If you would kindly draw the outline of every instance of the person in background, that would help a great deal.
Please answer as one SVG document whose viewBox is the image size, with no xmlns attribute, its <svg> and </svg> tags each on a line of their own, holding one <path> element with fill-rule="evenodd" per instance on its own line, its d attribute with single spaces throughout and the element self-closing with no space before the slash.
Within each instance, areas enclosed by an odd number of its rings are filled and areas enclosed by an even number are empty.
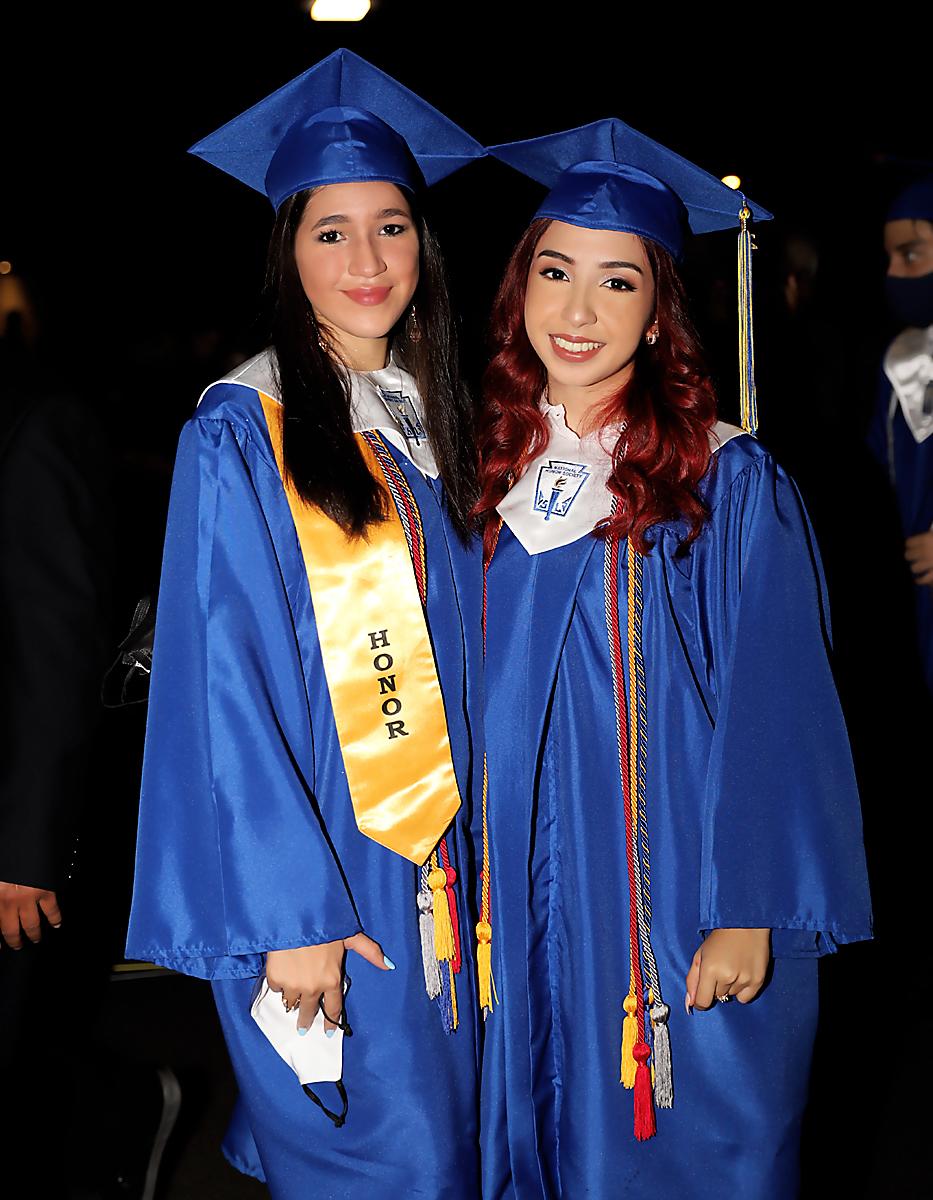
<svg viewBox="0 0 933 1200">
<path fill-rule="evenodd" d="M 884 228 L 884 246 L 888 258 L 886 293 L 891 312 L 903 327 L 884 354 L 878 398 L 869 435 L 870 447 L 885 469 L 896 497 L 904 540 L 904 552 L 916 589 L 916 614 L 919 651 L 928 689 L 933 693 L 933 197 L 933 174 L 904 189 L 891 204 Z"/>
<path fill-rule="evenodd" d="M 75 1094 L 74 1050 L 83 1043 L 85 1004 L 108 976 L 94 964 L 107 953 L 100 927 L 108 917 L 90 918 L 75 893 L 77 840 L 91 792 L 90 778 L 100 718 L 99 681 L 109 653 L 112 572 L 110 462 L 105 431 L 93 411 L 78 398 L 47 384 L 11 321 L 0 344 L 0 935 L 0 1077 L 3 1081 L 0 1120 L 8 1145 L 26 1154 L 37 1195 L 64 1195 L 66 1155 L 47 1153 L 48 1080 L 55 1077 L 58 1134 L 64 1140 L 70 1132 Z M 68 1022 L 51 1015 L 57 998 L 73 992 Z M 77 1015 L 83 1036 L 76 1038 L 70 1024 Z"/>
</svg>

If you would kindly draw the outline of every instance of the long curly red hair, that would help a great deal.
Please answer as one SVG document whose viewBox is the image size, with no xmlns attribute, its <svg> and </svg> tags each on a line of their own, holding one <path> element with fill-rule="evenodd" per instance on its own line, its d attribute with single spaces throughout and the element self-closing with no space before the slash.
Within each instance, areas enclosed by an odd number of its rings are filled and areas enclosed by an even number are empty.
<svg viewBox="0 0 933 1200">
<path fill-rule="evenodd" d="M 595 536 L 631 537 L 641 553 L 650 551 L 648 532 L 657 522 L 679 518 L 687 525 L 681 546 L 688 546 L 699 534 L 708 515 L 696 488 L 711 462 L 708 431 L 716 419 L 716 395 L 687 307 L 683 284 L 671 254 L 647 239 L 643 244 L 654 276 L 658 338 L 655 345 L 640 343 L 631 380 L 604 403 L 598 424 L 627 421 L 627 427 L 613 450 L 613 469 L 607 486 L 619 499 L 616 518 L 594 529 Z M 546 421 L 539 404 L 546 384 L 546 372 L 527 336 L 524 320 L 525 287 L 535 250 L 551 220 L 534 220 L 513 251 L 495 301 L 491 319 L 493 355 L 483 378 L 484 408 L 480 423 L 480 498 L 473 513 L 484 523 L 487 553 L 491 552 L 497 523 L 495 507 L 547 440 Z"/>
</svg>

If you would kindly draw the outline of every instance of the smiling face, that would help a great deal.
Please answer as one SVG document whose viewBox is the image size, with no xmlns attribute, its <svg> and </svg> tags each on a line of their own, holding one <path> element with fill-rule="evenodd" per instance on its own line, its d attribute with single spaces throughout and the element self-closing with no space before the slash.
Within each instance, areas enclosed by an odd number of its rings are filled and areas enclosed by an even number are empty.
<svg viewBox="0 0 933 1200">
<path fill-rule="evenodd" d="M 420 241 L 406 194 L 397 186 L 380 180 L 329 185 L 319 188 L 310 196 L 295 235 L 294 253 L 301 284 L 319 323 L 326 328 L 350 366 L 370 369 L 375 343 L 382 344 L 410 303 L 419 281 Z"/>
<path fill-rule="evenodd" d="M 564 403 L 568 411 L 585 397 L 587 404 L 604 400 L 628 381 L 633 370 L 635 353 L 654 320 L 655 290 L 651 268 L 641 238 L 629 233 L 587 229 L 554 220 L 544 232 L 535 247 L 526 288 L 524 318 L 529 340 L 547 370 L 551 403 Z"/>
</svg>

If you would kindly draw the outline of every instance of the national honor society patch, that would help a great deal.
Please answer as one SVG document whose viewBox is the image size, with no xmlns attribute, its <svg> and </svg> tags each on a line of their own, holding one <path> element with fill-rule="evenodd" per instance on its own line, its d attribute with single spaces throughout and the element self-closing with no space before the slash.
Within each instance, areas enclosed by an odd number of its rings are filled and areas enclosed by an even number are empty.
<svg viewBox="0 0 933 1200">
<path fill-rule="evenodd" d="M 584 464 L 552 459 L 545 465 L 539 468 L 533 504 L 533 512 L 543 514 L 545 522 L 554 517 L 565 517 L 591 474 L 590 470 Z"/>
<path fill-rule="evenodd" d="M 379 387 L 379 392 L 383 402 L 408 442 L 413 442 L 417 445 L 426 440 L 427 436 L 419 416 L 410 397 L 399 391 L 393 391 Z"/>
</svg>

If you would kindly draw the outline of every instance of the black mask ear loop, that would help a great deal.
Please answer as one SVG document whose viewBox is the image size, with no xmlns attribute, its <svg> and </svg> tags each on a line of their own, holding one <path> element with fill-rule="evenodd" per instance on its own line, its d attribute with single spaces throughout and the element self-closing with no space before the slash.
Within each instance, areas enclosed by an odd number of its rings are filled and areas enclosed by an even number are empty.
<svg viewBox="0 0 933 1200">
<path fill-rule="evenodd" d="M 322 1111 L 333 1123 L 336 1128 L 341 1128 L 345 1123 L 348 1111 L 348 1096 L 342 1079 L 335 1081 L 335 1086 L 341 1099 L 342 1105 L 342 1111 L 338 1114 L 329 1109 L 307 1084 L 302 1085 L 304 1092 Z"/>
<path fill-rule="evenodd" d="M 307 1083 L 302 1085 L 304 1092 L 334 1124 L 336 1128 L 341 1128 L 345 1123 L 348 1112 L 348 1096 L 342 1078 L 334 1082 L 342 1103 L 342 1111 L 338 1114 L 328 1108 Z M 319 1007 L 326 1018 L 343 1031 L 344 1037 L 352 1037 L 352 1030 L 346 1019 L 346 997 L 351 984 L 350 976 L 344 975 L 344 989 L 343 1006 L 339 1015 L 336 1019 L 330 1017 L 324 1008 L 322 996 L 319 1002 Z"/>
</svg>

